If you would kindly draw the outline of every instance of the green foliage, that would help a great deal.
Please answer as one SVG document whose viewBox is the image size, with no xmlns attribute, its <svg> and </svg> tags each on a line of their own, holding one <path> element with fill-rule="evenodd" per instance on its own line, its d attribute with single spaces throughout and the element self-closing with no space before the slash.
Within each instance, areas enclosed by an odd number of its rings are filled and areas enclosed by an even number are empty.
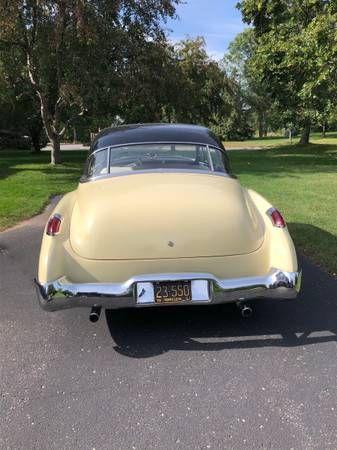
<svg viewBox="0 0 337 450">
<path fill-rule="evenodd" d="M 46 141 L 41 118 L 37 99 L 25 75 L 22 70 L 23 65 L 17 49 L 13 48 L 10 51 L 0 54 L 0 128 L 8 133 L 2 133 L 0 146 L 4 147 L 25 148 L 28 146 L 33 148 L 35 151 L 39 151 L 41 147 L 45 145 Z M 23 134 L 29 136 L 29 140 L 22 138 Z"/>
<path fill-rule="evenodd" d="M 311 123 L 317 121 L 318 116 L 326 112 L 329 99 L 336 97 L 336 72 L 334 62 L 337 55 L 337 6 L 335 2 L 328 2 L 324 0 L 280 0 L 276 1 L 262 0 L 244 0 L 239 3 L 245 21 L 253 24 L 256 37 L 257 47 L 250 61 L 250 69 L 260 84 L 268 87 L 271 96 L 276 99 L 282 112 L 286 114 L 292 123 L 304 126 L 306 135 Z"/>
<path fill-rule="evenodd" d="M 210 59 L 207 54 L 203 38 L 182 40 L 176 47 L 177 70 L 179 74 L 177 82 L 179 95 L 176 99 L 173 116 L 175 121 L 203 124 L 212 128 L 214 132 L 224 139 L 233 138 L 243 139 L 251 136 L 251 131 L 247 121 L 247 116 L 239 92 L 239 86 L 236 80 L 229 78 L 226 72 L 219 63 Z M 177 84 L 173 87 L 177 90 Z"/>
<path fill-rule="evenodd" d="M 237 80 L 233 77 L 229 78 L 221 65 L 208 58 L 203 38 L 187 39 L 173 46 L 168 43 L 162 29 L 163 23 L 168 16 L 173 17 L 177 0 L 146 0 L 140 3 L 133 0 L 114 1 L 98 0 L 90 2 L 57 0 L 53 1 L 15 0 L 8 5 L 7 0 L 0 0 L 0 60 L 6 74 L 6 87 L 0 86 L 0 109 L 6 110 L 8 102 L 1 99 L 1 95 L 8 87 L 12 92 L 13 115 L 6 121 L 10 124 L 31 123 L 29 128 L 37 137 L 34 142 L 40 142 L 38 128 L 41 124 L 40 111 L 47 136 L 53 145 L 52 162 L 60 162 L 59 148 L 61 139 L 71 139 L 74 125 L 80 138 L 89 141 L 89 131 L 96 131 L 117 122 L 188 122 L 210 126 L 226 138 L 248 138 L 251 134 L 246 107 Z M 29 117 L 22 114 L 29 111 Z"/>
<path fill-rule="evenodd" d="M 145 43 L 134 52 L 122 74 L 122 83 L 119 95 L 119 107 L 116 113 L 123 121 L 128 123 L 147 122 L 157 122 L 163 120 L 163 115 L 167 121 L 171 121 L 174 107 L 177 102 L 179 97 L 180 75 L 176 62 L 173 47 L 167 44 L 165 39 L 154 41 L 150 41 Z M 113 118 L 110 118 L 110 124 L 114 122 Z"/>
<path fill-rule="evenodd" d="M 254 68 L 251 63 L 257 49 L 258 43 L 253 29 L 248 29 L 238 34 L 234 40 L 230 43 L 228 51 L 223 60 L 224 66 L 232 79 L 239 85 L 238 94 L 241 98 L 241 101 L 247 111 L 246 115 L 250 122 L 253 128 L 259 132 L 259 137 L 263 137 L 267 132 L 268 128 L 273 128 L 272 124 L 276 107 L 268 88 L 267 84 L 257 78 Z M 280 123 L 278 123 L 278 130 L 280 127 Z"/>
<path fill-rule="evenodd" d="M 119 94 L 124 82 L 123 75 L 136 66 L 131 64 L 138 52 L 150 42 L 160 41 L 163 37 L 162 24 L 168 16 L 173 17 L 177 0 L 145 0 L 138 2 L 131 0 L 95 0 L 91 1 L 73 0 L 68 1 L 60 0 L 14 0 L 10 2 L 6 0 L 0 0 L 0 46 L 3 54 L 15 48 L 22 68 L 21 74 L 26 74 L 40 102 L 42 118 L 46 132 L 53 144 L 52 163 L 60 162 L 59 147 L 60 141 L 69 125 L 78 117 L 88 112 L 108 111 L 112 116 L 118 109 L 120 99 Z"/>
<path fill-rule="evenodd" d="M 248 118 L 246 117 L 244 112 L 233 110 L 230 115 L 225 117 L 221 116 L 212 116 L 212 122 L 210 125 L 210 127 L 215 134 L 219 136 L 223 140 L 228 140 L 243 141 L 253 136 L 254 130 L 249 126 L 248 122 Z"/>
<path fill-rule="evenodd" d="M 180 85 L 178 101 L 175 107 L 175 116 L 177 121 L 207 124 L 211 115 L 222 114 L 226 114 L 229 110 L 229 100 L 226 76 L 215 61 L 210 60 L 206 52 L 205 41 L 201 38 L 183 40 L 177 44 L 175 51 L 175 56 L 179 73 Z"/>
<path fill-rule="evenodd" d="M 168 43 L 162 28 L 166 18 L 174 16 L 175 6 L 180 0 L 145 0 L 139 3 L 132 0 L 56 1 L 18 0 L 0 0 L 0 116 L 1 126 L 18 129 L 31 136 L 36 148 L 42 144 L 40 110 L 46 133 L 54 146 L 52 161 L 59 162 L 58 151 L 61 138 L 71 139 L 75 125 L 79 137 L 88 142 L 90 133 L 119 122 L 185 122 L 202 124 L 210 127 L 225 139 L 247 139 L 257 129 L 261 138 L 269 130 L 304 127 L 308 133 L 311 123 L 326 129 L 328 122 L 334 122 L 337 78 L 334 62 L 337 58 L 337 18 L 336 3 L 323 0 L 242 0 L 239 4 L 244 20 L 254 26 L 237 35 L 221 65 L 208 57 L 203 38 L 187 39 L 174 46 Z"/>
</svg>

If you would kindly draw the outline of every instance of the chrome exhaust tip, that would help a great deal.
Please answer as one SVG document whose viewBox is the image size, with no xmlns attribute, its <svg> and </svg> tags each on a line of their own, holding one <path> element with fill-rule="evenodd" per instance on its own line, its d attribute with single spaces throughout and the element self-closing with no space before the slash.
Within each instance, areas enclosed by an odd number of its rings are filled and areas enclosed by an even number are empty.
<svg viewBox="0 0 337 450">
<path fill-rule="evenodd" d="M 92 323 L 96 323 L 99 320 L 101 311 L 101 307 L 92 307 L 89 317 L 89 319 Z"/>
<path fill-rule="evenodd" d="M 248 318 L 252 316 L 253 314 L 253 310 L 251 307 L 246 304 L 245 304 L 240 301 L 236 303 L 237 307 L 240 309 L 241 315 L 244 318 Z"/>
<path fill-rule="evenodd" d="M 241 314 L 243 318 L 249 318 L 253 315 L 253 311 L 251 307 L 247 306 L 243 306 L 241 310 Z"/>
</svg>

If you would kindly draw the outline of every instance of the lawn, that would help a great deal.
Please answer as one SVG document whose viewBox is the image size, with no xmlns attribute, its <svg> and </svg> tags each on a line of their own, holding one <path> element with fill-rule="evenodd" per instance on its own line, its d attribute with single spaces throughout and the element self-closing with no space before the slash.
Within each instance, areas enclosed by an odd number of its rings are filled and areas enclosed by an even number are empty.
<svg viewBox="0 0 337 450">
<path fill-rule="evenodd" d="M 284 145 L 289 145 L 289 139 L 281 136 L 270 136 L 262 138 L 253 138 L 248 140 L 242 141 L 225 141 L 223 142 L 226 149 L 247 148 L 252 148 L 250 149 L 265 147 L 272 147 Z M 299 139 L 292 141 L 295 143 Z"/>
<path fill-rule="evenodd" d="M 282 136 L 268 136 L 263 138 L 254 138 L 244 141 L 224 141 L 225 148 L 229 149 L 244 148 L 271 148 L 278 147 L 282 145 L 290 145 L 289 138 Z M 330 132 L 326 133 L 326 137 L 322 137 L 321 133 L 311 133 L 311 142 L 325 144 L 337 144 L 337 132 Z M 297 144 L 299 140 L 299 136 L 293 137 L 293 145 Z"/>
<path fill-rule="evenodd" d="M 48 202 L 52 195 L 65 193 L 75 188 L 81 174 L 86 152 L 79 151 L 69 152 L 71 151 L 64 152 L 64 158 L 67 162 L 61 166 L 53 167 L 49 165 L 50 155 L 46 151 L 38 155 L 34 155 L 26 151 L 15 151 L 0 151 L 0 230 L 7 228 L 26 218 L 39 213 Z"/>
<path fill-rule="evenodd" d="M 303 147 L 295 145 L 284 145 L 265 150 L 231 151 L 230 156 L 234 171 L 244 185 L 254 189 L 262 194 L 284 213 L 297 248 L 333 273 L 337 273 L 337 214 L 336 210 L 337 194 L 337 137 L 330 135 L 323 141 L 314 137 L 313 144 Z M 52 195 L 66 192 L 75 188 L 81 173 L 86 152 L 80 151 L 64 152 L 65 164 L 54 168 L 49 165 L 49 154 L 44 152 L 40 155 L 35 156 L 23 151 L 0 151 L 0 229 L 4 229 L 13 225 L 19 221 L 41 211 Z"/>
<path fill-rule="evenodd" d="M 312 144 L 304 147 L 300 146 L 282 146 L 274 149 L 253 151 L 234 151 L 230 152 L 233 169 L 244 185 L 257 191 L 263 195 L 284 213 L 297 248 L 316 262 L 322 265 L 332 273 L 337 274 L 337 212 L 336 208 L 337 198 L 337 144 Z"/>
</svg>

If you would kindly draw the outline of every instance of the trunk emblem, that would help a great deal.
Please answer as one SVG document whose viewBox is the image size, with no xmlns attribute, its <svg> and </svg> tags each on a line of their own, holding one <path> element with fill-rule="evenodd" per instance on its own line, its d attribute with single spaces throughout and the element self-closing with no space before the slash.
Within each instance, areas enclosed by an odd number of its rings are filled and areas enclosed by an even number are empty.
<svg viewBox="0 0 337 450">
<path fill-rule="evenodd" d="M 174 247 L 175 244 L 173 243 L 175 242 L 169 241 L 168 244 L 169 247 Z"/>
</svg>

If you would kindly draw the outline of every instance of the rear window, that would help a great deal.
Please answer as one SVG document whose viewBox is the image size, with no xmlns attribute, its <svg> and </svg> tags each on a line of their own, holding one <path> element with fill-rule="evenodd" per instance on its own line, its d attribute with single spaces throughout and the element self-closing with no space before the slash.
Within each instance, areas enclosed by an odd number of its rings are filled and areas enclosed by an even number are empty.
<svg viewBox="0 0 337 450">
<path fill-rule="evenodd" d="M 225 153 L 218 149 L 196 144 L 136 144 L 127 146 L 113 147 L 106 149 L 98 150 L 89 157 L 84 174 L 86 178 L 101 176 L 108 174 L 115 175 L 140 171 L 170 170 L 226 173 L 228 160 Z"/>
<path fill-rule="evenodd" d="M 91 155 L 87 161 L 87 162 L 85 170 L 85 175 L 89 178 L 98 176 L 103 175 L 108 173 L 108 158 L 109 152 L 107 148 L 98 151 Z"/>
</svg>

